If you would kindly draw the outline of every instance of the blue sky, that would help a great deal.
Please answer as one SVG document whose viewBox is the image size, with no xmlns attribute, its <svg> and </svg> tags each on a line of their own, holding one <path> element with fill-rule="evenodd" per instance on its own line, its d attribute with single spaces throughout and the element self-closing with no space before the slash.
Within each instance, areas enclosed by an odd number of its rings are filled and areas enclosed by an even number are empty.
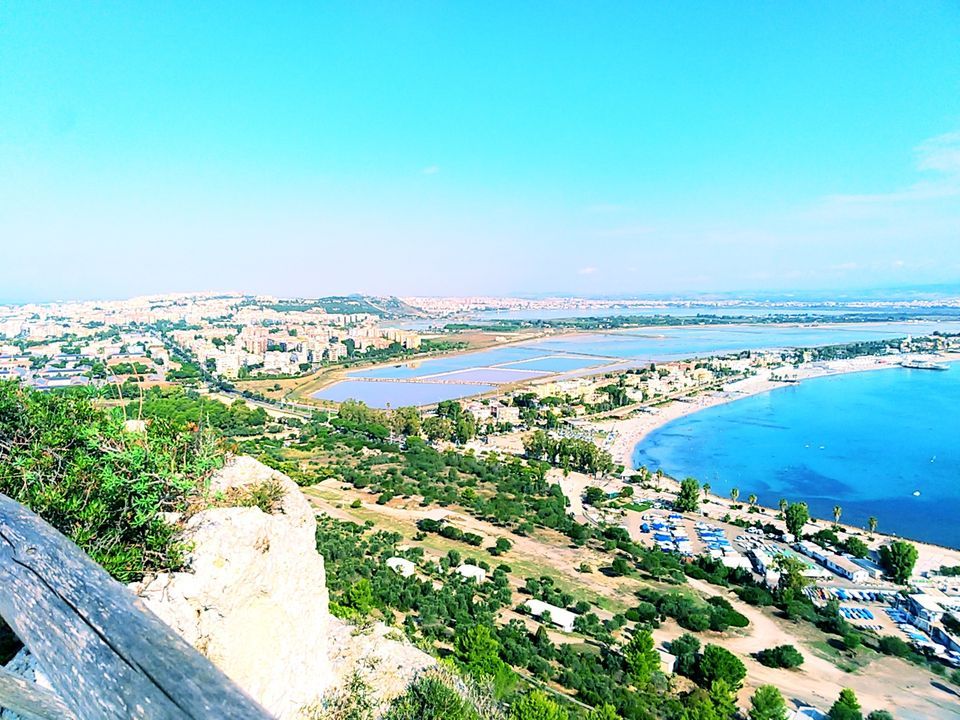
<svg viewBox="0 0 960 720">
<path fill-rule="evenodd" d="M 280 294 L 648 293 L 867 287 L 960 280 L 960 6 L 956 2 L 728 3 L 527 2 L 82 3 L 11 0 L 0 6 L 0 300 L 125 296 L 160 291 L 234 289 Z"/>
</svg>

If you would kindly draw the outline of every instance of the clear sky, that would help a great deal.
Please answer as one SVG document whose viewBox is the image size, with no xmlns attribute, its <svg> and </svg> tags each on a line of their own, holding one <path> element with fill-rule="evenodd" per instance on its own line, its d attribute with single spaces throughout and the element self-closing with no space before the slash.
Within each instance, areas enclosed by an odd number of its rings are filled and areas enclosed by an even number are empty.
<svg viewBox="0 0 960 720">
<path fill-rule="evenodd" d="M 164 291 L 232 289 L 288 295 L 364 292 L 384 294 L 636 293 L 865 287 L 960 280 L 960 2 L 900 2 L 495 2 L 55 2 L 8 0 L 0 5 L 0 300 L 125 296 Z"/>
</svg>

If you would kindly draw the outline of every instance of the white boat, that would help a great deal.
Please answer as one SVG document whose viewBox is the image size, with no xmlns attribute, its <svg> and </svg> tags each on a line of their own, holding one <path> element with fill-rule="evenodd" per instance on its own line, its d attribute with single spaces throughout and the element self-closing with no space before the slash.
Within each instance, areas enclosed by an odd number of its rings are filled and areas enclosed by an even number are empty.
<svg viewBox="0 0 960 720">
<path fill-rule="evenodd" d="M 912 369 L 944 371 L 949 370 L 949 365 L 932 361 L 916 360 L 905 360 L 900 363 L 901 367 Z"/>
</svg>

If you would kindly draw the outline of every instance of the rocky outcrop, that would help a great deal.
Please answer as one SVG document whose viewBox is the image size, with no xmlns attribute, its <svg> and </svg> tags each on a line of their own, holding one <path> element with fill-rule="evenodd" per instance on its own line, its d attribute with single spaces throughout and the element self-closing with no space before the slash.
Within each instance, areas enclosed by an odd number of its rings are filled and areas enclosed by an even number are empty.
<svg viewBox="0 0 960 720">
<path fill-rule="evenodd" d="M 316 702 L 324 693 L 331 679 L 328 651 L 328 604 L 323 559 L 316 551 L 314 513 L 292 480 L 248 457 L 235 457 L 211 479 L 211 494 L 227 497 L 235 490 L 276 483 L 283 492 L 273 513 L 266 513 L 258 507 L 219 507 L 200 511 L 187 521 L 183 540 L 192 546 L 185 571 L 158 575 L 132 587 L 153 611 L 278 718 L 297 718 L 300 709 Z"/>
<path fill-rule="evenodd" d="M 374 707 L 400 695 L 417 674 L 436 661 L 404 640 L 401 633 L 378 622 L 360 629 L 329 615 L 323 558 L 316 551 L 314 510 L 292 480 L 249 457 L 234 457 L 212 477 L 210 491 L 216 506 L 194 513 L 186 522 L 181 540 L 189 547 L 184 571 L 159 574 L 130 586 L 152 611 L 213 662 L 277 718 L 288 720 L 317 717 L 319 708 L 342 697 L 351 678 L 358 676 L 369 689 Z M 41 685 L 48 684 L 31 656 L 24 650 L 6 668 Z M 221 506 L 237 500 L 249 505 L 250 489 L 271 487 L 266 512 L 258 506 Z M 12 713 L 2 712 L 0 720 L 16 720 Z"/>
</svg>

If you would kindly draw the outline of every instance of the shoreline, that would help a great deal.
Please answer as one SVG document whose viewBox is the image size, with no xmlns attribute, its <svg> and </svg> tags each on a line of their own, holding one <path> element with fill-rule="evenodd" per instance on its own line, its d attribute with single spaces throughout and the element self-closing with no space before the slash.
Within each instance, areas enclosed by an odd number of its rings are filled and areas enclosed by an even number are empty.
<svg viewBox="0 0 960 720">
<path fill-rule="evenodd" d="M 793 385 L 810 379 L 879 370 L 899 368 L 904 358 L 900 356 L 866 356 L 858 358 L 804 363 L 792 373 L 795 381 L 788 382 L 769 378 L 783 369 L 763 370 L 753 376 L 725 384 L 721 390 L 670 401 L 666 404 L 627 418 L 606 421 L 592 422 L 584 426 L 603 432 L 613 432 L 613 441 L 605 448 L 610 452 L 615 463 L 623 464 L 626 469 L 634 470 L 633 455 L 638 444 L 652 432 L 677 419 L 714 407 Z M 925 354 L 922 359 L 935 359 L 941 362 L 960 362 L 960 353 L 945 353 L 934 356 Z"/>
<path fill-rule="evenodd" d="M 769 380 L 770 370 L 763 374 L 732 382 L 720 391 L 693 398 L 693 402 L 674 400 L 654 412 L 619 420 L 590 423 L 593 429 L 616 434 L 607 448 L 616 463 L 623 463 L 625 470 L 634 470 L 633 455 L 638 444 L 652 432 L 673 421 L 706 409 L 788 386 L 793 383 Z M 860 358 L 810 363 L 805 364 L 796 370 L 797 381 L 862 372 L 899 368 L 903 358 L 892 356 L 867 356 Z M 960 549 L 883 531 L 872 533 L 875 541 L 867 543 L 874 549 L 887 541 L 906 540 L 917 547 L 920 554 L 915 572 L 935 569 L 941 565 L 960 565 Z M 710 504 L 725 506 L 730 510 L 734 504 L 728 497 L 709 492 Z M 935 358 L 939 362 L 960 363 L 960 352 L 938 354 Z M 858 535 L 867 534 L 866 529 L 840 522 L 840 526 L 845 533 Z M 777 518 L 778 509 L 758 504 L 765 516 Z M 811 522 L 828 527 L 835 525 L 830 518 L 811 518 Z M 680 482 L 668 475 L 664 475 L 664 483 L 676 491 Z M 756 519 L 756 515 L 733 512 L 747 520 Z M 925 355 L 923 359 L 934 359 L 933 355 Z M 738 503 L 745 507 L 746 502 Z"/>
</svg>

